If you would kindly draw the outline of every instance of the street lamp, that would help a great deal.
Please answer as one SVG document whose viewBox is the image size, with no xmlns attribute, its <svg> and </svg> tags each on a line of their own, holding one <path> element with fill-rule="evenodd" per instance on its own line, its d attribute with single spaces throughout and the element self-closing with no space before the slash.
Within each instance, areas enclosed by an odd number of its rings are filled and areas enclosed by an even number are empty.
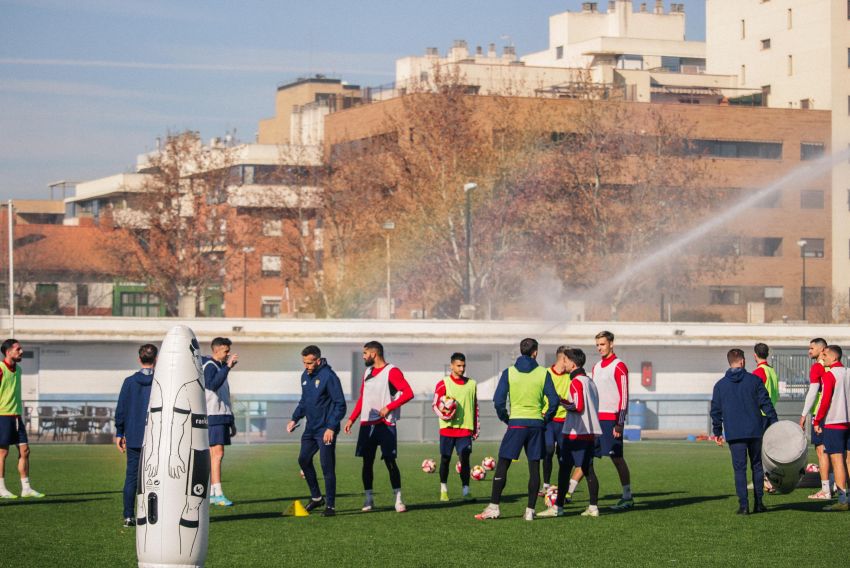
<svg viewBox="0 0 850 568">
<path fill-rule="evenodd" d="M 471 216 L 471 192 L 477 188 L 477 184 L 471 182 L 464 184 L 464 192 L 466 199 L 466 206 L 465 210 L 466 220 L 466 268 L 464 282 L 464 304 L 468 305 L 471 304 L 472 271 L 471 250 L 472 231 Z"/>
<path fill-rule="evenodd" d="M 391 221 L 386 221 L 382 224 L 382 228 L 386 231 L 385 235 L 386 243 L 386 289 L 387 311 L 388 320 L 392 318 L 392 307 L 391 284 L 391 260 L 390 237 L 390 232 L 395 229 L 395 224 Z"/>
<path fill-rule="evenodd" d="M 806 321 L 806 255 L 805 248 L 807 244 L 807 240 L 801 239 L 796 244 L 800 247 L 802 262 L 802 284 L 801 293 L 802 315 L 802 320 Z"/>
<path fill-rule="evenodd" d="M 250 246 L 246 246 L 242 248 L 243 256 L 243 318 L 247 318 L 247 255 L 255 251 L 254 247 Z"/>
</svg>

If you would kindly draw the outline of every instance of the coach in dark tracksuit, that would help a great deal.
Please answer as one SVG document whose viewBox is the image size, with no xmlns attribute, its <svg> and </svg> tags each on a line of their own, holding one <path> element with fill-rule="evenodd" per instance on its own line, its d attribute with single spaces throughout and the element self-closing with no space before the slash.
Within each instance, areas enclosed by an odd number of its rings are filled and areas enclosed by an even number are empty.
<svg viewBox="0 0 850 568">
<path fill-rule="evenodd" d="M 724 436 L 730 447 L 737 495 L 739 500 L 738 514 L 745 515 L 749 513 L 746 471 L 748 454 L 751 466 L 755 501 L 752 513 L 761 513 L 767 510 L 762 501 L 764 488 L 764 476 L 761 458 L 763 436 L 765 429 L 761 412 L 763 412 L 769 426 L 777 421 L 777 415 L 764 384 L 759 378 L 745 370 L 745 356 L 741 349 L 731 349 L 726 356 L 730 366 L 725 375 L 714 387 L 710 410 L 713 428 L 719 446 L 723 446 Z"/>
<path fill-rule="evenodd" d="M 139 350 L 140 370 L 124 380 L 121 389 L 115 411 L 115 441 L 119 450 L 126 453 L 127 463 L 123 493 L 123 515 L 125 527 L 136 526 L 134 508 L 138 477 L 139 462 L 143 443 L 146 420 L 158 349 L 153 344 L 144 344 Z"/>
<path fill-rule="evenodd" d="M 287 427 L 288 432 L 292 432 L 302 418 L 306 417 L 306 426 L 301 441 L 301 448 L 298 460 L 311 493 L 311 500 L 306 507 L 309 512 L 325 503 L 325 498 L 322 497 L 312 457 L 318 452 L 320 456 L 320 462 L 325 482 L 326 506 L 322 516 L 333 516 L 335 512 L 335 494 L 336 488 L 335 465 L 335 442 L 340 429 L 340 423 L 346 412 L 346 405 L 340 380 L 325 359 L 321 358 L 321 351 L 316 345 L 309 345 L 302 350 L 302 361 L 305 369 L 301 377 L 302 395 Z"/>
</svg>

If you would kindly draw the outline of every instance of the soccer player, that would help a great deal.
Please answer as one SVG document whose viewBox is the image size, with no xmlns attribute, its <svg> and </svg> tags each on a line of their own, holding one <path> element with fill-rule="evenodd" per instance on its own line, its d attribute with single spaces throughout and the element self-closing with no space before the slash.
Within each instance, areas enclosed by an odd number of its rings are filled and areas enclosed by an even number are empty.
<svg viewBox="0 0 850 568">
<path fill-rule="evenodd" d="M 203 358 L 202 364 L 207 407 L 211 464 L 211 473 L 210 504 L 220 506 L 233 506 L 232 501 L 227 498 L 222 491 L 221 472 L 225 446 L 231 444 L 231 438 L 237 433 L 231 405 L 229 383 L 228 379 L 230 370 L 238 363 L 238 355 L 231 352 L 231 339 L 216 336 L 211 343 L 212 356 Z"/>
<path fill-rule="evenodd" d="M 471 499 L 469 488 L 470 476 L 470 458 L 473 440 L 477 439 L 479 430 L 477 391 L 476 381 L 465 376 L 466 360 L 464 353 L 455 352 L 450 357 L 451 373 L 436 384 L 432 408 L 439 418 L 440 450 L 441 459 L 439 472 L 440 480 L 440 501 L 449 501 L 447 486 L 452 452 L 456 452 L 460 460 L 461 468 L 462 495 L 464 499 Z M 440 411 L 438 405 L 442 396 L 448 396 L 456 400 L 457 406 L 453 415 L 447 419 Z"/>
<path fill-rule="evenodd" d="M 537 364 L 538 342 L 532 338 L 524 338 L 520 344 L 520 356 L 513 365 L 502 372 L 493 399 L 497 415 L 508 427 L 500 446 L 492 489 L 490 504 L 474 518 L 481 520 L 498 518 L 500 514 L 500 499 L 507 482 L 507 473 L 512 461 L 518 459 L 523 448 L 528 460 L 529 473 L 528 498 L 524 519 L 531 522 L 535 516 L 535 506 L 540 485 L 540 462 L 545 451 L 544 432 L 546 423 L 555 416 L 559 400 L 549 372 Z M 548 410 L 543 414 L 544 401 L 548 403 Z M 510 400 L 510 412 L 506 407 Z"/>
<path fill-rule="evenodd" d="M 554 418 L 546 424 L 545 433 L 545 453 L 543 461 L 543 489 L 540 495 L 545 495 L 550 485 L 553 462 L 553 458 L 557 450 L 567 412 L 563 406 L 559 405 Z M 570 376 L 567 370 L 567 359 L 565 353 L 568 348 L 562 345 L 557 348 L 555 363 L 548 369 L 558 395 L 561 400 L 565 400 L 569 392 Z M 548 404 L 544 404 L 544 415 L 548 409 Z"/>
<path fill-rule="evenodd" d="M 119 451 L 126 454 L 127 462 L 123 492 L 123 511 L 124 527 L 136 526 L 134 508 L 139 469 L 139 462 L 143 445 L 145 426 L 152 386 L 154 369 L 158 352 L 157 347 L 151 344 L 144 344 L 138 350 L 140 370 L 125 379 L 122 385 L 115 411 L 116 445 Z"/>
<path fill-rule="evenodd" d="M 370 341 L 364 345 L 362 357 L 367 368 L 362 381 L 359 398 L 344 428 L 345 434 L 350 434 L 354 421 L 361 417 L 360 426 L 355 455 L 363 458 L 362 477 L 365 494 L 365 499 L 362 512 L 372 511 L 374 507 L 373 491 L 374 463 L 378 447 L 381 447 L 382 458 L 388 471 L 392 488 L 395 495 L 395 510 L 400 513 L 407 510 L 402 498 L 401 489 L 401 475 L 396 461 L 397 455 L 397 438 L 396 423 L 398 416 L 397 409 L 413 398 L 413 393 L 401 370 L 385 361 L 383 345 L 376 341 Z"/>
<path fill-rule="evenodd" d="M 602 331 L 595 336 L 596 349 L 602 359 L 592 369 L 592 379 L 597 386 L 599 397 L 599 417 L 602 433 L 599 440 L 598 457 L 610 457 L 618 473 L 622 488 L 622 495 L 617 504 L 612 507 L 613 510 L 624 511 L 634 507 L 630 481 L 630 471 L 623 455 L 623 431 L 627 413 L 629 393 L 628 388 L 629 373 L 625 363 L 618 359 L 614 352 L 614 334 L 609 331 Z"/>
<path fill-rule="evenodd" d="M 14 499 L 18 497 L 9 491 L 5 484 L 5 462 L 11 445 L 16 445 L 18 452 L 18 470 L 22 486 L 21 497 L 28 498 L 40 498 L 45 496 L 31 487 L 29 481 L 29 447 L 25 424 L 22 417 L 23 413 L 21 375 L 20 363 L 23 357 L 23 348 L 16 339 L 8 338 L 0 346 L 0 351 L 4 357 L 0 365 L 0 499 Z"/>
<path fill-rule="evenodd" d="M 563 516 L 563 509 L 567 493 L 566 488 L 572 468 L 577 467 L 587 481 L 589 493 L 589 507 L 580 515 L 592 517 L 599 517 L 598 502 L 599 484 L 593 468 L 593 460 L 596 439 L 601 435 L 601 426 L 598 419 L 598 393 L 595 383 L 587 377 L 583 367 L 587 359 L 583 350 L 566 348 L 562 351 L 566 360 L 565 366 L 571 380 L 568 393 L 560 402 L 569 411 L 565 418 L 559 443 L 559 462 L 558 493 L 555 506 L 539 514 L 540 517 L 550 517 Z M 570 493 L 576 488 L 571 485 Z"/>
<path fill-rule="evenodd" d="M 775 407 L 777 401 L 779 397 L 779 386 L 778 375 L 776 371 L 767 361 L 770 353 L 769 347 L 764 343 L 757 343 L 754 347 L 754 357 L 756 366 L 752 374 L 761 379 L 769 395 L 771 402 Z M 764 484 L 765 491 L 769 493 L 775 493 L 775 490 L 767 477 L 765 477 Z M 768 425 L 766 416 L 762 412 L 762 419 L 764 430 L 767 430 Z"/>
<path fill-rule="evenodd" d="M 815 338 L 810 341 L 808 355 L 813 362 L 810 371 L 810 383 L 805 400 L 802 414 L 800 420 L 800 427 L 804 429 L 809 417 L 816 415 L 821 398 L 821 383 L 823 375 L 829 370 L 829 366 L 824 361 L 824 351 L 828 344 L 824 338 Z M 811 441 L 815 447 L 818 460 L 821 489 L 816 493 L 809 495 L 809 499 L 820 500 L 830 500 L 832 496 L 832 485 L 830 469 L 830 459 L 824 450 L 822 434 L 817 433 L 812 424 L 811 429 Z"/>
<path fill-rule="evenodd" d="M 830 460 L 838 492 L 838 502 L 824 508 L 825 511 L 847 511 L 849 507 L 847 497 L 847 472 L 850 467 L 850 374 L 841 362 L 842 350 L 838 345 L 829 345 L 824 352 L 824 361 L 831 368 L 822 377 L 822 397 L 813 424 L 815 431 L 823 436 L 824 449 Z"/>
<path fill-rule="evenodd" d="M 335 465 L 335 449 L 336 439 L 340 429 L 340 423 L 346 412 L 346 404 L 340 380 L 325 359 L 321 357 L 321 351 L 317 345 L 308 345 L 301 352 L 304 369 L 301 377 L 302 395 L 287 427 L 288 432 L 294 431 L 301 419 L 306 417 L 307 421 L 301 440 L 301 448 L 298 461 L 311 493 L 311 500 L 306 507 L 308 512 L 326 504 L 322 516 L 335 516 L 335 496 L 336 488 Z M 320 462 L 324 477 L 326 499 L 322 497 L 312 457 L 318 452 L 320 456 Z"/>
<path fill-rule="evenodd" d="M 739 507 L 735 513 L 748 516 L 749 510 L 746 475 L 747 456 L 751 465 L 755 501 L 752 513 L 760 513 L 768 511 L 763 504 L 764 478 L 761 456 L 763 435 L 765 430 L 760 411 L 767 417 L 768 425 L 777 422 L 777 415 L 766 389 L 760 379 L 745 370 L 745 356 L 741 349 L 731 349 L 727 354 L 727 360 L 730 367 L 723 378 L 718 381 L 713 390 L 710 413 L 717 446 L 723 446 L 724 438 L 728 441 L 731 453 L 737 495 L 739 500 Z"/>
</svg>

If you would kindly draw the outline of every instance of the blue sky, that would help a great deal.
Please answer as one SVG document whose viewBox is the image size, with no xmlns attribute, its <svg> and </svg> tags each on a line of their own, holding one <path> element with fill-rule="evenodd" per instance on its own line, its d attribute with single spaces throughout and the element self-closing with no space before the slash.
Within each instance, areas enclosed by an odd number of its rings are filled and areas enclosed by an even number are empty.
<svg viewBox="0 0 850 568">
<path fill-rule="evenodd" d="M 157 136 L 186 129 L 199 130 L 206 139 L 236 129 L 237 139 L 252 141 L 260 119 L 272 116 L 276 85 L 310 74 L 326 73 L 363 86 L 392 82 L 396 58 L 423 53 L 426 46 L 437 46 L 443 54 L 454 39 L 466 39 L 471 46 L 513 42 L 520 55 L 547 47 L 548 15 L 580 8 L 581 0 L 491 0 L 408 2 L 388 0 L 261 1 L 189 0 L 0 0 L 0 198 L 48 198 L 47 184 L 60 179 L 87 180 L 132 170 L 136 155 L 151 149 Z M 682 0 L 686 6 L 688 39 L 704 39 L 704 0 Z"/>
</svg>

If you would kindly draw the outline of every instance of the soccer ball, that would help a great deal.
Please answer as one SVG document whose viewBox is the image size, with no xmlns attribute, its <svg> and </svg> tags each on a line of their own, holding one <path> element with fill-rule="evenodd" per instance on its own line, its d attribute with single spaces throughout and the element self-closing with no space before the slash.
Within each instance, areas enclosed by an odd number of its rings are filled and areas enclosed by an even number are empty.
<svg viewBox="0 0 850 568">
<path fill-rule="evenodd" d="M 436 465 L 433 459 L 428 458 L 423 461 L 421 465 L 422 471 L 430 474 L 436 472 Z"/>
<path fill-rule="evenodd" d="M 462 469 L 461 464 L 462 463 L 458 460 L 456 463 L 456 467 L 455 468 L 457 473 L 460 474 Z"/>
<path fill-rule="evenodd" d="M 496 466 L 496 462 L 494 458 L 490 456 L 486 456 L 482 461 L 481 465 L 484 469 L 489 471 L 494 470 Z"/>
<path fill-rule="evenodd" d="M 453 398 L 447 395 L 443 395 L 439 400 L 437 404 L 437 408 L 439 412 L 440 412 L 444 419 L 451 419 L 454 415 L 457 409 L 457 401 Z"/>
<path fill-rule="evenodd" d="M 544 497 L 544 501 L 547 506 L 552 507 L 556 506 L 557 495 L 558 491 L 558 487 L 555 485 L 550 485 L 546 492 Z"/>
<path fill-rule="evenodd" d="M 819 473 L 819 465 L 817 464 L 810 463 L 806 465 L 805 469 L 805 473 Z"/>
<path fill-rule="evenodd" d="M 486 470 L 482 466 L 476 465 L 471 468 L 471 477 L 477 481 L 483 481 L 486 477 Z"/>
</svg>

